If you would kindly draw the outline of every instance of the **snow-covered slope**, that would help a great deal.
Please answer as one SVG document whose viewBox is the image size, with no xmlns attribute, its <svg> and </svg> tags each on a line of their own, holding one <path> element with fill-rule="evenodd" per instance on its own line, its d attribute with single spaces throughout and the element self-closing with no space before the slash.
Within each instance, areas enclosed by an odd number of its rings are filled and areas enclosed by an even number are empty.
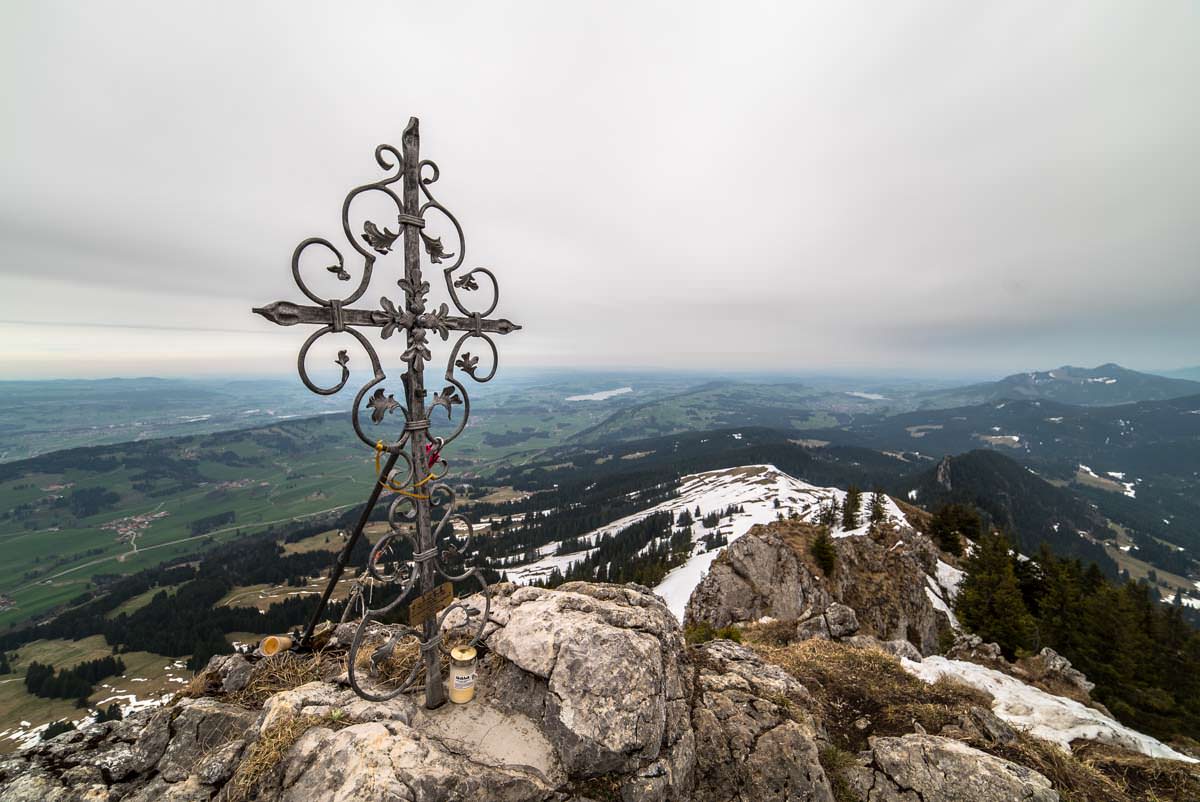
<svg viewBox="0 0 1200 802">
<path fill-rule="evenodd" d="M 905 669 L 931 683 L 944 676 L 949 676 L 990 693 L 994 697 L 993 711 L 998 717 L 1036 737 L 1055 743 L 1069 751 L 1071 740 L 1082 739 L 1106 742 L 1151 756 L 1195 763 L 1194 759 L 1180 753 L 1157 740 L 1127 727 L 1096 710 L 1071 699 L 1051 694 L 999 671 L 970 662 L 931 656 L 920 662 L 902 659 Z"/>
<path fill-rule="evenodd" d="M 772 465 L 750 465 L 689 475 L 680 480 L 677 497 L 611 523 L 580 538 L 581 543 L 593 544 L 602 536 L 616 532 L 656 512 L 665 511 L 677 512 L 701 510 L 702 516 L 713 512 L 722 513 L 733 505 L 743 511 L 721 519 L 715 527 L 707 528 L 697 519 L 692 527 L 693 551 L 687 562 L 673 569 L 654 590 L 667 600 L 670 609 L 681 619 L 689 597 L 721 549 L 706 549 L 703 538 L 720 533 L 731 543 L 755 526 L 797 513 L 805 521 L 815 521 L 822 506 L 835 499 L 840 505 L 847 495 L 845 490 L 817 487 L 788 475 Z M 590 551 L 556 555 L 560 543 L 554 542 L 539 548 L 540 560 L 514 568 L 506 568 L 506 578 L 520 584 L 547 576 L 556 568 L 563 571 L 573 562 L 583 559 Z M 870 494 L 864 494 L 862 518 L 865 524 L 853 530 L 833 529 L 833 537 L 844 537 L 866 533 L 868 526 L 865 520 Z M 885 498 L 886 519 L 907 525 L 904 515 L 890 498 Z"/>
</svg>

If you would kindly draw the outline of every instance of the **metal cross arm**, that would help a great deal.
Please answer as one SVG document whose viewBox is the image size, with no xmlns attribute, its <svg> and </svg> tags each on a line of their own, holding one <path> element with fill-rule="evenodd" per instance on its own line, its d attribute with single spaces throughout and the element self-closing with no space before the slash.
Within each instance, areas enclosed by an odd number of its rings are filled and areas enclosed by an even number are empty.
<svg viewBox="0 0 1200 802">
<path fill-rule="evenodd" d="M 336 307 L 304 306 L 285 301 L 278 301 L 263 307 L 253 308 L 253 312 L 278 325 L 285 326 L 308 323 L 330 325 L 332 331 L 340 331 L 349 326 L 383 327 L 396 320 L 386 308 L 379 310 L 371 310 Z M 448 316 L 437 321 L 430 319 L 427 323 L 439 322 L 449 330 L 483 332 L 506 334 L 520 330 L 521 326 L 503 318 L 493 319 L 478 317 Z M 401 313 L 404 329 L 412 323 Z"/>
<path fill-rule="evenodd" d="M 456 512 L 457 492 L 441 479 L 447 474 L 442 450 L 463 432 L 470 415 L 470 398 L 462 379 L 487 383 L 498 370 L 498 351 L 491 335 L 508 334 L 522 328 L 506 319 L 489 317 L 499 302 L 499 284 L 490 269 L 478 267 L 459 273 L 466 252 L 462 226 L 429 190 L 441 173 L 435 163 L 419 158 L 419 122 L 413 117 L 402 135 L 402 149 L 380 144 L 375 153 L 376 164 L 388 173 L 383 179 L 352 189 L 343 202 L 341 218 L 345 240 L 361 258 L 361 267 L 348 264 L 341 251 L 329 239 L 314 237 L 302 241 L 292 253 L 292 278 L 311 306 L 281 300 L 251 311 L 281 326 L 308 324 L 317 326 L 300 348 L 296 366 L 302 382 L 313 392 L 327 396 L 341 391 L 351 378 L 350 351 L 340 350 L 334 362 L 341 370 L 340 380 L 326 387 L 311 380 L 306 361 L 311 347 L 326 334 L 350 334 L 366 354 L 372 373 L 358 390 L 350 410 L 355 435 L 376 450 L 377 477 L 366 504 L 333 567 L 326 588 L 299 642 L 307 644 L 384 488 L 396 492 L 387 514 L 391 530 L 376 542 L 347 602 L 346 614 L 360 604 L 363 612 L 347 658 L 350 683 L 362 697 L 374 700 L 390 698 L 414 686 L 423 663 L 427 707 L 437 707 L 445 700 L 440 671 L 441 624 L 454 608 L 464 610 L 474 646 L 481 637 L 491 605 L 487 584 L 479 568 L 467 565 L 473 531 L 468 517 Z M 424 659 L 415 663 L 407 680 L 391 690 L 362 686 L 355 654 L 381 631 L 372 625 L 407 601 L 411 603 L 409 625 L 391 629 L 390 637 L 370 647 L 372 672 L 391 655 L 402 638 L 417 638 Z M 402 304 L 380 296 L 378 309 L 354 308 L 367 291 L 378 259 L 391 253 L 402 239 L 403 275 L 395 284 L 404 292 Z M 383 384 L 388 378 L 376 348 L 361 329 L 378 329 L 382 341 L 403 333 L 401 392 L 389 393 Z M 301 264 L 308 251 L 326 255 L 316 266 L 342 282 L 358 281 L 344 298 L 324 298 L 312 289 L 303 274 L 314 266 Z M 432 359 L 430 331 L 445 341 L 457 334 L 448 356 L 442 389 L 426 404 L 424 365 Z M 395 230 L 368 219 L 352 224 L 352 206 L 366 194 L 394 205 Z M 445 584 L 473 579 L 478 583 L 487 603 L 482 613 L 447 595 Z M 430 283 L 422 278 L 422 249 L 431 264 L 440 265 L 449 303 L 429 303 Z M 393 417 L 404 425 L 393 439 L 364 429 L 364 417 L 376 428 Z M 440 236 L 431 235 L 426 226 L 435 217 L 449 228 L 455 253 L 448 253 Z M 480 340 L 490 355 L 490 369 L 481 368 L 479 355 L 462 349 L 470 339 Z M 443 406 L 450 432 L 438 436 L 430 412 Z M 490 300 L 474 308 L 468 301 L 481 291 L 481 279 L 490 285 Z M 396 597 L 372 609 L 375 593 L 391 586 Z M 454 406 L 463 409 L 454 422 Z M 398 461 L 405 465 L 393 474 Z M 421 597 L 408 598 L 415 589 Z"/>
</svg>

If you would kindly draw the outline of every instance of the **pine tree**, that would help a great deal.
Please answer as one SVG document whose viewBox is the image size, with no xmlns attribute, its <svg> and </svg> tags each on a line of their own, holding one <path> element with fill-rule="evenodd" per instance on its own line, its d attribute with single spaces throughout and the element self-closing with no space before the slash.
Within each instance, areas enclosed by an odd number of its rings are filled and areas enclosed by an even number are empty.
<svg viewBox="0 0 1200 802">
<path fill-rule="evenodd" d="M 824 529 L 817 534 L 810 547 L 811 554 L 824 574 L 828 577 L 834 571 L 837 561 L 837 553 L 828 531 Z"/>
<path fill-rule="evenodd" d="M 1025 605 L 1017 579 L 1008 539 L 997 531 L 979 538 L 975 548 L 964 564 L 966 575 L 961 583 L 956 605 L 958 617 L 965 628 L 989 642 L 996 642 L 1010 659 L 1015 656 L 1017 650 L 1028 648 L 1033 638 L 1034 621 Z"/>
<path fill-rule="evenodd" d="M 963 552 L 962 537 L 973 541 L 979 539 L 983 529 L 981 515 L 971 504 L 943 504 L 934 511 L 930 524 L 930 535 L 938 547 L 950 554 L 960 556 Z"/>
<path fill-rule="evenodd" d="M 877 489 L 872 493 L 870 501 L 870 515 L 869 519 L 871 524 L 877 524 L 883 522 L 885 515 L 884 495 L 881 489 Z"/>
<path fill-rule="evenodd" d="M 861 508 L 861 494 L 859 489 L 855 485 L 851 485 L 848 489 L 843 506 L 842 513 L 842 528 L 848 530 L 858 528 L 859 513 Z"/>
</svg>

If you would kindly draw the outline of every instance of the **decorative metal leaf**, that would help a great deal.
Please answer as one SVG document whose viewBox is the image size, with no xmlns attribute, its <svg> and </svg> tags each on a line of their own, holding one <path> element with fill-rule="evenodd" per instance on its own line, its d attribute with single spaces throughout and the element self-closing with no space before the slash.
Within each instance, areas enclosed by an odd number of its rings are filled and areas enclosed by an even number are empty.
<svg viewBox="0 0 1200 802">
<path fill-rule="evenodd" d="M 351 277 L 349 273 L 345 271 L 341 264 L 337 264 L 326 267 L 327 271 L 333 274 L 341 281 L 348 281 Z"/>
<path fill-rule="evenodd" d="M 364 232 L 361 237 L 372 249 L 381 254 L 389 253 L 400 232 L 393 233 L 385 227 L 382 231 L 371 221 L 366 221 L 364 225 Z"/>
<path fill-rule="evenodd" d="M 373 394 L 369 400 L 367 405 L 372 411 L 371 418 L 373 423 L 378 424 L 382 422 L 386 414 L 390 413 L 401 405 L 394 399 L 394 395 L 388 394 L 386 396 L 384 388 L 378 388 Z"/>
<path fill-rule="evenodd" d="M 437 332 L 443 340 L 447 340 L 449 335 L 449 329 L 446 320 L 449 313 L 449 308 L 447 304 L 443 303 L 435 312 L 422 315 L 420 318 L 420 325 Z"/>
<path fill-rule="evenodd" d="M 432 263 L 440 263 L 446 258 L 451 258 L 455 254 L 445 252 L 441 243 L 440 237 L 432 237 L 427 235 L 422 231 L 421 236 Z"/>
<path fill-rule="evenodd" d="M 431 359 L 431 353 L 426 344 L 426 334 L 424 329 L 415 328 L 410 331 L 409 346 L 401 355 L 401 359 L 408 362 L 414 371 L 421 371 L 424 362 Z"/>
<path fill-rule="evenodd" d="M 435 393 L 430 407 L 443 406 L 447 411 L 448 418 L 452 415 L 452 405 L 461 405 L 463 402 L 461 397 L 457 393 L 457 388 L 454 385 L 446 386 L 440 393 Z"/>
<path fill-rule="evenodd" d="M 462 352 L 458 360 L 456 360 L 455 365 L 466 373 L 474 377 L 477 366 L 479 361 L 478 357 L 472 355 L 468 352 Z"/>
<path fill-rule="evenodd" d="M 388 339 L 398 329 L 407 327 L 410 318 L 407 313 L 400 311 L 387 297 L 381 297 L 380 302 L 385 322 L 382 328 L 381 335 L 382 339 Z"/>
<path fill-rule="evenodd" d="M 473 291 L 479 289 L 478 283 L 474 277 L 473 273 L 467 273 L 454 282 L 454 287 L 468 291 Z"/>
<path fill-rule="evenodd" d="M 419 285 L 415 286 L 406 278 L 403 278 L 397 281 L 397 285 L 405 292 L 409 307 L 415 314 L 422 314 L 425 309 L 425 299 L 430 290 L 430 285 L 428 281 L 421 281 Z"/>
<path fill-rule="evenodd" d="M 345 370 L 348 369 L 347 366 L 350 358 L 349 358 L 347 350 L 339 350 L 335 363 L 340 366 Z"/>
</svg>

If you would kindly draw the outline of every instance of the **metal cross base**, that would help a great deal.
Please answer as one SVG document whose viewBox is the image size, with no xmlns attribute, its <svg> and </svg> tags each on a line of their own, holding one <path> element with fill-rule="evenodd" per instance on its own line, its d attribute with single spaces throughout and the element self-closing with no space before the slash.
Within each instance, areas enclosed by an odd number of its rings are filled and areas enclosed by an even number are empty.
<svg viewBox="0 0 1200 802">
<path fill-rule="evenodd" d="M 376 163 L 390 175 L 352 190 L 342 204 L 342 227 L 347 242 L 362 258 L 362 274 L 352 293 L 343 298 L 323 299 L 308 286 L 301 273 L 301 257 L 308 248 L 323 249 L 337 261 L 323 268 L 343 282 L 353 278 L 340 250 L 325 238 L 307 238 L 293 251 L 292 275 L 301 292 L 316 305 L 276 302 L 252 311 L 279 325 L 313 324 L 320 326 L 301 346 L 297 362 L 300 379 L 313 392 L 329 396 L 344 389 L 350 376 L 348 351 L 340 350 L 334 363 L 341 367 L 341 380 L 327 388 L 311 381 L 305 362 L 311 346 L 325 334 L 346 332 L 354 337 L 366 353 L 374 374 L 355 394 L 350 420 L 358 437 L 378 454 L 387 453 L 364 509 L 336 560 L 327 585 L 300 641 L 307 644 L 384 489 L 396 492 L 388 513 L 390 531 L 375 545 L 356 590 L 364 611 L 348 655 L 350 683 L 361 697 L 378 702 L 412 689 L 424 665 L 426 706 L 432 709 L 444 703 L 440 661 L 441 626 L 452 609 L 463 608 L 474 645 L 480 640 L 490 609 L 489 589 L 480 569 L 466 564 L 473 532 L 469 519 L 455 512 L 456 491 L 444 481 L 446 463 L 440 453 L 464 430 L 470 415 L 470 398 L 456 371 L 477 382 L 491 381 L 498 367 L 498 352 L 490 334 L 507 334 L 521 327 L 507 320 L 489 318 L 499 301 L 498 281 L 490 270 L 478 267 L 456 275 L 465 258 L 465 239 L 459 223 L 428 189 L 441 175 L 435 163 L 419 158 L 419 120 L 411 118 L 402 136 L 401 150 L 382 144 L 375 151 Z M 400 627 L 370 655 L 374 674 L 404 637 L 417 637 L 423 657 L 400 686 L 377 692 L 359 685 L 355 658 L 374 622 L 394 613 L 406 600 L 411 602 L 409 625 Z M 350 308 L 367 291 L 376 259 L 391 252 L 396 240 L 403 237 L 404 276 L 396 283 L 405 294 L 402 306 L 382 296 L 378 309 Z M 404 364 L 402 403 L 382 385 L 386 378 L 377 351 L 359 328 L 378 328 L 383 341 L 403 331 L 406 346 L 399 358 Z M 355 200 L 366 193 L 382 194 L 397 207 L 396 232 L 367 220 L 358 235 L 352 230 L 350 212 Z M 447 341 L 452 331 L 458 336 L 448 356 L 443 388 L 426 404 L 424 364 L 431 359 L 429 331 Z M 444 593 L 437 578 L 453 583 L 475 577 L 487 601 L 482 613 L 450 598 L 448 605 L 435 604 Z M 433 264 L 454 263 L 441 269 L 449 299 L 459 314 L 451 316 L 449 304 L 426 307 L 430 284 L 421 277 L 421 247 Z M 367 409 L 375 426 L 399 409 L 406 423 L 399 437 L 389 443 L 364 431 L 361 416 Z M 426 232 L 430 213 L 438 215 L 454 230 L 457 256 L 444 250 L 441 239 Z M 361 582 L 395 587 L 399 595 L 383 606 L 371 609 Z M 468 309 L 458 294 L 479 292 L 481 277 L 490 282 L 492 298 L 483 311 Z M 462 348 L 471 339 L 481 340 L 490 351 L 491 368 L 482 376 L 478 356 Z M 431 412 L 443 406 L 450 432 L 442 437 L 432 434 Z M 405 539 L 414 555 L 408 560 L 398 559 L 393 548 Z M 454 406 L 463 407 L 457 425 L 452 422 Z M 408 598 L 415 587 L 421 592 L 417 599 Z M 466 530 L 459 538 L 455 524 Z"/>
</svg>

